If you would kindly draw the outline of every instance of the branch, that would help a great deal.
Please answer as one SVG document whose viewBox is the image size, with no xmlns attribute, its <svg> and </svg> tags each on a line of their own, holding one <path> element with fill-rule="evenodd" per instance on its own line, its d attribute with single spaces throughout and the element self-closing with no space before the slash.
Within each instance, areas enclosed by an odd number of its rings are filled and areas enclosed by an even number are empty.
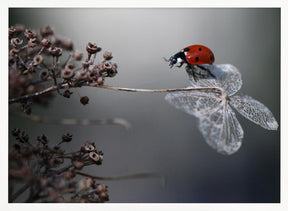
<svg viewBox="0 0 288 211">
<path fill-rule="evenodd" d="M 118 91 L 135 92 L 146 92 L 151 93 L 158 92 L 165 93 L 174 92 L 191 91 L 213 91 L 222 93 L 224 91 L 222 88 L 216 87 L 201 87 L 197 88 L 193 87 L 184 88 L 166 89 L 146 89 L 128 88 L 116 87 L 104 85 L 97 85 L 98 88 L 102 88 L 107 89 Z"/>
<path fill-rule="evenodd" d="M 108 177 L 103 177 L 95 176 L 85 173 L 79 171 L 75 171 L 76 174 L 87 177 L 90 177 L 97 180 L 104 180 L 108 181 L 119 180 L 138 179 L 147 178 L 160 178 L 162 182 L 163 186 L 164 184 L 165 186 L 166 180 L 165 176 L 154 173 L 142 173 L 127 175 L 122 176 Z"/>
<path fill-rule="evenodd" d="M 84 84 L 83 86 L 88 86 L 106 89 L 117 91 L 136 92 L 156 93 L 165 93 L 174 92 L 193 91 L 212 91 L 222 93 L 225 91 L 221 88 L 217 87 L 201 87 L 197 88 L 193 87 L 184 88 L 166 89 L 144 89 L 130 88 L 116 87 L 104 85 L 91 84 L 87 85 Z M 25 100 L 29 99 L 30 98 L 42 95 L 53 91 L 58 89 L 62 89 L 69 85 L 67 84 L 60 84 L 62 85 L 57 87 L 56 85 L 55 85 L 48 88 L 42 91 L 27 95 L 15 98 L 9 99 L 9 104 L 11 104 Z M 80 86 L 74 86 L 76 87 L 70 87 L 72 88 L 76 88 Z"/>
<path fill-rule="evenodd" d="M 55 90 L 57 90 L 57 86 L 52 86 L 48 88 L 39 92 L 38 92 L 31 94 L 22 96 L 15 98 L 9 99 L 9 104 L 11 104 L 22 101 L 27 100 L 30 98 L 38 96 L 51 92 Z"/>
</svg>

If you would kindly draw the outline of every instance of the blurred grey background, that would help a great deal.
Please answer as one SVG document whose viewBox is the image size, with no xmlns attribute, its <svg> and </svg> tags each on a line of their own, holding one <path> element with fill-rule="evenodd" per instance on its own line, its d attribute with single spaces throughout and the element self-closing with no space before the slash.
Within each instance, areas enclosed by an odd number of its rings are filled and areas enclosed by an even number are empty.
<svg viewBox="0 0 288 211">
<path fill-rule="evenodd" d="M 135 179 L 119 181 L 104 181 L 109 187 L 110 202 L 199 202 L 203 203 L 214 202 L 280 202 L 280 128 L 276 131 L 268 131 L 236 114 L 245 132 L 242 146 L 238 152 L 230 156 L 224 156 L 211 149 L 205 142 L 197 127 L 197 119 L 176 109 L 165 102 L 163 93 L 128 93 L 92 88 L 80 88 L 80 94 L 89 96 L 90 102 L 85 106 L 79 103 L 79 98 L 75 92 L 69 100 L 58 95 L 48 108 L 34 107 L 32 113 L 43 116 L 62 118 L 97 119 L 119 117 L 124 118 L 132 124 L 132 128 L 127 130 L 120 126 L 70 126 L 48 125 L 33 122 L 29 120 L 13 116 L 9 116 L 9 130 L 19 127 L 27 131 L 32 140 L 43 133 L 56 143 L 64 133 L 70 131 L 73 135 L 73 144 L 66 149 L 76 150 L 88 140 L 95 141 L 97 147 L 105 152 L 102 166 L 83 169 L 89 173 L 100 176 L 117 176 L 145 172 L 158 173 L 168 178 L 165 186 L 161 185 L 160 179 L 154 178 Z M 189 82 L 184 67 L 170 69 L 162 57 L 168 58 L 182 48 L 192 44 L 202 44 L 207 46 L 214 52 L 217 64 L 230 63 L 239 68 L 243 79 L 243 86 L 240 91 L 249 95 L 266 105 L 275 116 L 276 120 L 280 123 L 280 9 L 275 8 L 271 9 L 195 9 L 191 8 L 163 9 L 71 9 L 9 8 L 9 25 L 20 23 L 33 29 L 39 29 L 48 24 L 54 29 L 56 34 L 71 38 L 74 43 L 74 48 L 84 52 L 86 44 L 90 41 L 98 44 L 102 49 L 112 51 L 119 73 L 115 78 L 105 80 L 106 85 L 139 88 L 179 88 L 188 86 Z M 10 137 L 10 145 L 15 140 Z"/>
</svg>

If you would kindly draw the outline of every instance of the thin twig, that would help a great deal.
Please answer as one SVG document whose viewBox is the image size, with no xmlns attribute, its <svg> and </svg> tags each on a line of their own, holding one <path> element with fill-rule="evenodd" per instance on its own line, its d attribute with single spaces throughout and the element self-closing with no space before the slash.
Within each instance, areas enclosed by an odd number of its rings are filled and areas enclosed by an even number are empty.
<svg viewBox="0 0 288 211">
<path fill-rule="evenodd" d="M 116 87 L 104 85 L 97 85 L 98 88 L 102 88 L 107 89 L 118 91 L 135 92 L 146 92 L 151 93 L 156 92 L 165 93 L 174 92 L 191 91 L 214 91 L 222 93 L 224 90 L 218 87 L 196 87 L 198 88 L 192 87 L 184 88 L 166 89 L 144 89 L 130 88 Z"/>
<path fill-rule="evenodd" d="M 91 125 L 106 125 L 110 124 L 115 125 L 120 125 L 126 128 L 127 130 L 131 128 L 131 124 L 126 120 L 122 118 L 118 118 L 98 119 L 77 119 L 69 118 L 55 119 L 42 116 L 35 115 L 31 114 L 29 115 L 21 113 L 15 113 L 17 112 L 13 113 L 12 114 L 20 116 L 26 118 L 30 119 L 32 121 L 46 124 L 50 124 L 71 125 L 80 125 L 84 126 Z"/>
<path fill-rule="evenodd" d="M 24 192 L 30 187 L 30 183 L 26 183 L 25 185 L 20 188 L 17 192 L 13 194 L 9 200 L 10 203 L 17 199 L 19 195 L 20 195 Z"/>
<path fill-rule="evenodd" d="M 55 71 L 56 64 L 55 66 L 55 59 L 53 55 L 52 60 L 52 70 L 51 68 L 52 73 L 52 77 L 54 82 L 54 86 L 57 86 L 57 81 Z"/>
<path fill-rule="evenodd" d="M 126 175 L 122 176 L 108 177 L 103 177 L 91 175 L 87 173 L 84 173 L 79 171 L 75 171 L 76 174 L 87 177 L 90 177 L 97 180 L 104 180 L 108 181 L 119 180 L 138 179 L 147 178 L 161 178 L 164 184 L 165 184 L 165 177 L 162 175 L 161 175 L 154 173 L 142 173 Z"/>
<path fill-rule="evenodd" d="M 165 89 L 146 89 L 128 88 L 118 87 L 103 85 L 92 84 L 88 85 L 83 85 L 85 86 L 89 86 L 106 89 L 117 91 L 136 92 L 156 93 L 167 93 L 171 92 L 196 91 L 212 91 L 222 93 L 226 92 L 221 88 L 217 87 L 196 87 L 198 88 L 192 87 L 185 88 Z M 61 86 L 57 88 L 55 85 L 46 89 L 42 91 L 27 95 L 16 98 L 11 99 L 9 100 L 9 104 L 10 104 L 22 101 L 34 97 L 48 93 L 58 89 L 62 89 L 68 85 L 69 84 L 61 84 Z M 73 88 L 78 88 L 76 87 L 70 87 Z"/>
<path fill-rule="evenodd" d="M 39 92 L 33 93 L 31 94 L 18 97 L 17 98 L 9 99 L 9 104 L 10 104 L 23 101 L 25 100 L 29 100 L 27 99 L 38 96 L 51 92 L 55 90 L 57 90 L 57 84 L 56 86 L 52 86 L 46 89 Z"/>
</svg>

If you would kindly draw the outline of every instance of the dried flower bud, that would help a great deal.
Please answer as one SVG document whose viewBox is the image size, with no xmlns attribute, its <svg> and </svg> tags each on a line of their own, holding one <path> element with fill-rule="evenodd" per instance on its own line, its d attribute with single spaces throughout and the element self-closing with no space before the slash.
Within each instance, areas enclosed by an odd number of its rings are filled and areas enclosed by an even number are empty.
<svg viewBox="0 0 288 211">
<path fill-rule="evenodd" d="M 82 152 L 90 152 L 95 150 L 95 146 L 94 143 L 89 142 L 85 143 L 85 144 L 81 149 Z"/>
<path fill-rule="evenodd" d="M 75 74 L 75 69 L 72 69 L 66 66 L 66 67 L 63 71 L 62 69 L 61 77 L 66 80 L 70 80 Z"/>
<path fill-rule="evenodd" d="M 101 76 L 97 78 L 97 84 L 99 85 L 103 85 L 104 83 L 104 78 Z"/>
<path fill-rule="evenodd" d="M 90 99 L 86 96 L 84 96 L 80 98 L 80 100 L 81 104 L 85 105 L 88 104 L 89 100 Z"/>
<path fill-rule="evenodd" d="M 11 41 L 11 45 L 15 48 L 23 43 L 23 40 L 22 40 L 17 37 L 18 38 L 12 38 Z"/>
<path fill-rule="evenodd" d="M 43 60 L 43 57 L 40 55 L 36 55 L 33 59 L 34 63 L 37 65 L 42 64 Z"/>
<path fill-rule="evenodd" d="M 90 42 L 89 42 L 86 47 L 86 49 L 89 54 L 93 54 L 97 53 L 98 49 L 97 45 L 95 43 L 93 44 Z"/>
<path fill-rule="evenodd" d="M 83 168 L 84 164 L 83 162 L 79 161 L 73 161 L 73 166 L 77 169 L 79 170 Z"/>
<path fill-rule="evenodd" d="M 72 139 L 72 135 L 68 133 L 67 133 L 63 135 L 62 136 L 62 141 L 65 142 L 70 142 Z"/>
<path fill-rule="evenodd" d="M 28 142 L 29 141 L 29 137 L 27 133 L 23 131 L 21 135 L 23 136 L 21 137 L 24 142 Z"/>
<path fill-rule="evenodd" d="M 96 193 L 99 194 L 105 192 L 109 191 L 107 190 L 107 186 L 104 184 L 98 184 L 96 188 Z"/>
<path fill-rule="evenodd" d="M 112 64 L 109 62 L 105 62 L 104 65 L 104 71 L 108 71 L 107 72 L 112 69 Z"/>
<path fill-rule="evenodd" d="M 42 38 L 41 44 L 43 47 L 48 48 L 51 46 L 51 41 L 45 38 L 43 40 Z"/>
<path fill-rule="evenodd" d="M 39 75 L 40 79 L 44 81 L 46 81 L 47 80 L 49 76 L 49 72 L 46 70 L 42 70 Z"/>
<path fill-rule="evenodd" d="M 87 78 L 87 72 L 82 70 L 83 71 L 78 71 L 75 76 L 76 80 L 79 81 L 86 80 Z"/>
<path fill-rule="evenodd" d="M 23 32 L 24 30 L 24 26 L 20 24 L 16 24 L 14 27 L 16 33 L 19 34 Z"/>
<path fill-rule="evenodd" d="M 50 26 L 45 26 L 44 28 L 40 29 L 40 34 L 44 37 L 51 35 L 55 34 L 54 33 L 54 32 L 51 28 Z"/>
<path fill-rule="evenodd" d="M 75 69 L 75 65 L 71 64 L 67 64 L 65 67 L 65 68 L 75 71 L 76 67 Z"/>
<path fill-rule="evenodd" d="M 71 94 L 72 94 L 74 93 L 69 91 L 71 90 L 65 90 L 63 94 L 64 97 L 69 98 L 70 98 Z"/>
<path fill-rule="evenodd" d="M 38 40 L 35 38 L 33 38 L 29 40 L 27 44 L 28 47 L 34 48 L 37 44 L 36 41 Z"/>
<path fill-rule="evenodd" d="M 87 74 L 87 81 L 90 83 L 97 80 L 97 71 L 88 71 Z"/>
<path fill-rule="evenodd" d="M 19 128 L 14 128 L 12 131 L 12 135 L 14 136 L 18 136 L 20 133 L 21 132 Z"/>
<path fill-rule="evenodd" d="M 20 50 L 14 48 L 9 51 L 9 56 L 15 57 L 14 56 L 18 55 L 19 51 Z"/>
<path fill-rule="evenodd" d="M 50 47 L 48 50 L 51 55 L 57 57 L 61 56 L 62 54 L 62 49 L 57 47 Z"/>
<path fill-rule="evenodd" d="M 99 66 L 99 71 L 100 75 L 104 77 L 109 76 L 109 73 L 112 68 L 112 63 L 110 62 L 106 62 L 104 63 L 100 63 Z"/>
<path fill-rule="evenodd" d="M 103 192 L 98 195 L 100 201 L 103 202 L 110 200 L 109 199 L 108 193 L 107 192 Z"/>
<path fill-rule="evenodd" d="M 103 158 L 104 157 L 100 154 L 94 151 L 93 151 L 89 153 L 89 158 L 95 162 L 100 164 L 102 162 Z"/>
<path fill-rule="evenodd" d="M 80 61 L 82 59 L 83 55 L 83 53 L 77 50 L 76 49 L 73 53 L 73 58 L 78 61 Z"/>
<path fill-rule="evenodd" d="M 73 43 L 71 39 L 63 39 L 61 44 L 61 48 L 62 47 L 67 50 L 73 50 Z"/>
<path fill-rule="evenodd" d="M 114 63 L 107 62 L 103 64 L 103 68 L 101 69 L 103 69 L 101 73 L 102 76 L 114 77 L 117 73 L 117 65 Z"/>
<path fill-rule="evenodd" d="M 107 51 L 105 51 L 103 55 L 103 57 L 105 60 L 109 60 L 112 59 L 112 53 Z"/>
<path fill-rule="evenodd" d="M 48 143 L 48 139 L 43 133 L 42 135 L 37 137 L 37 141 L 38 141 L 44 145 L 47 145 Z"/>
<path fill-rule="evenodd" d="M 16 30 L 14 26 L 10 26 L 12 27 L 9 27 L 8 34 L 9 32 L 9 38 L 12 38 L 14 35 L 16 31 Z"/>
<path fill-rule="evenodd" d="M 94 185 L 95 182 L 94 182 L 93 178 L 87 177 L 88 178 L 84 178 L 79 181 L 77 185 L 78 192 L 79 191 L 81 191 L 86 190 L 90 188 Z"/>
<path fill-rule="evenodd" d="M 117 70 L 112 68 L 109 72 L 108 75 L 109 77 L 113 77 L 116 76 L 117 72 L 118 74 Z"/>
<path fill-rule="evenodd" d="M 30 30 L 32 29 L 26 29 L 24 33 L 24 37 L 28 40 L 32 39 L 37 38 L 37 34 L 34 32 Z"/>
</svg>

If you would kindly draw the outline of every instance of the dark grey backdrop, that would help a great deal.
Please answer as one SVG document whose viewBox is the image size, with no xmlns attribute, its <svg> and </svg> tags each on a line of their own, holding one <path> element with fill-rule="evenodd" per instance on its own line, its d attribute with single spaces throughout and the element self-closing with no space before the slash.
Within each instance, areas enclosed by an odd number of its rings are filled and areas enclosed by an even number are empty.
<svg viewBox="0 0 288 211">
<path fill-rule="evenodd" d="M 104 182 L 109 185 L 110 202 L 280 202 L 280 131 L 268 131 L 237 115 L 245 133 L 242 148 L 235 154 L 229 157 L 218 154 L 206 144 L 197 128 L 197 122 L 195 118 L 173 108 L 164 101 L 164 94 L 142 93 L 127 93 L 91 88 L 80 88 L 81 94 L 90 96 L 90 103 L 82 107 L 76 94 L 70 100 L 57 96 L 49 108 L 32 107 L 34 114 L 64 118 L 104 118 L 121 117 L 126 119 L 134 126 L 128 131 L 119 126 L 67 126 L 45 125 L 10 116 L 9 121 L 9 129 L 19 127 L 24 129 L 34 138 L 43 133 L 56 142 L 65 131 L 73 132 L 73 150 L 88 140 L 96 141 L 97 147 L 104 151 L 104 161 L 101 167 L 86 168 L 87 172 L 100 176 L 115 176 L 143 172 L 157 172 L 167 177 L 167 184 L 163 187 L 158 179 L 142 179 Z M 56 33 L 72 39 L 76 49 L 83 51 L 88 41 L 95 42 L 105 50 L 111 50 L 119 68 L 119 73 L 115 78 L 106 80 L 106 84 L 125 87 L 144 88 L 177 88 L 189 86 L 184 68 L 171 70 L 162 58 L 170 56 L 182 48 L 192 44 L 203 44 L 210 47 L 214 52 L 217 63 L 231 63 L 241 71 L 244 83 L 241 91 L 257 99 L 270 108 L 276 119 L 280 123 L 280 9 L 118 9 L 9 9 L 9 25 L 20 23 L 37 30 L 47 24 L 54 28 Z M 14 141 L 10 138 L 10 144 Z"/>
</svg>

